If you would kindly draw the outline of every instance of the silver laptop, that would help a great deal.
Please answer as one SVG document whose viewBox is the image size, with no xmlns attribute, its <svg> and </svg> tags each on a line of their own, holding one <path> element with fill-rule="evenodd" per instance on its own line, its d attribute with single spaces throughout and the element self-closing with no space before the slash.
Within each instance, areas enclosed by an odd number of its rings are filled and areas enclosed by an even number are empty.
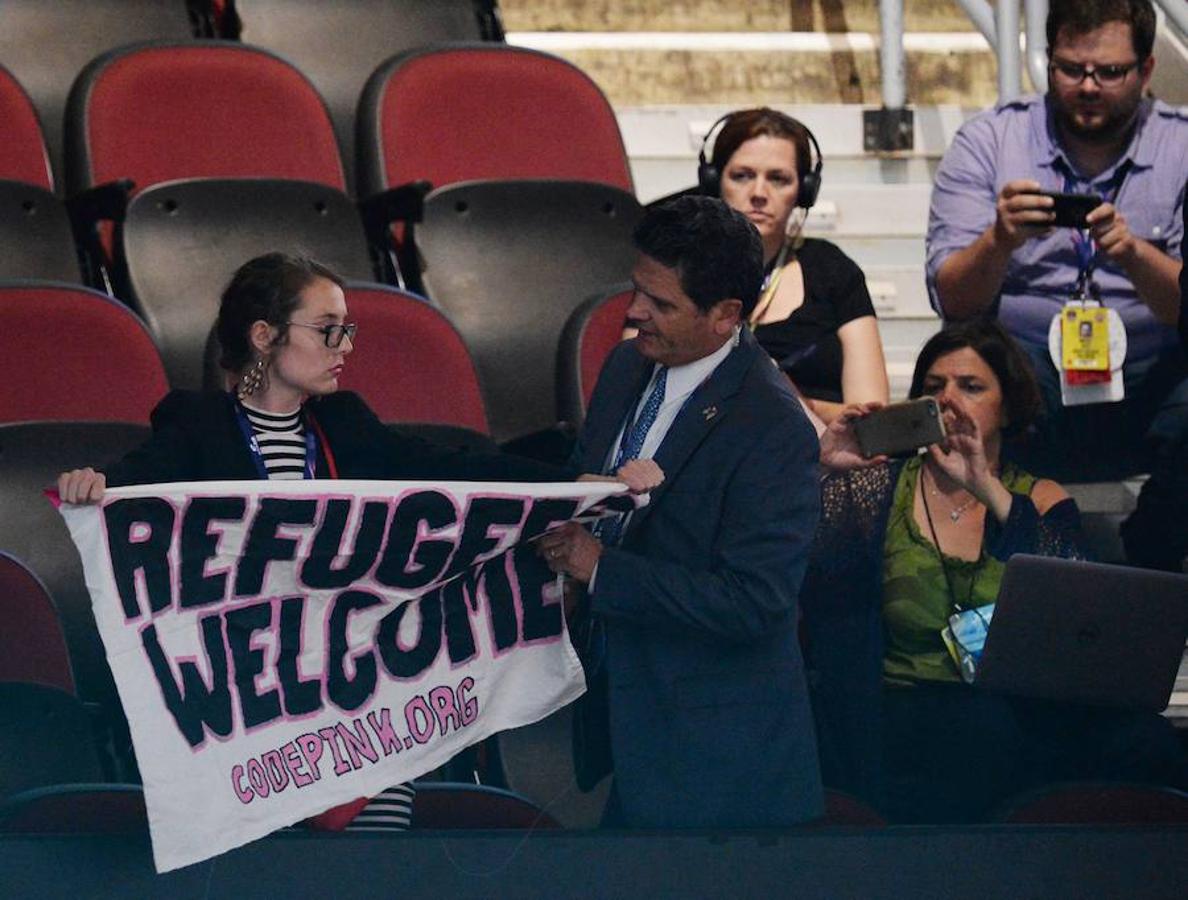
<svg viewBox="0 0 1188 900">
<path fill-rule="evenodd" d="M 1008 561 L 976 676 L 975 686 L 997 692 L 1095 705 L 1161 711 L 1167 707 L 1188 638 L 1188 576 L 1119 566 L 1017 554 Z"/>
</svg>

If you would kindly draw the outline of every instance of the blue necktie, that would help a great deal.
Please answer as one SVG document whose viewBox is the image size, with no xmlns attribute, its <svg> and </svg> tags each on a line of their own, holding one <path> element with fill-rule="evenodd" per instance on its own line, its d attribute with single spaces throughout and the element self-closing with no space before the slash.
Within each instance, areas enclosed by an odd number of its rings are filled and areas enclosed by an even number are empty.
<svg viewBox="0 0 1188 900">
<path fill-rule="evenodd" d="M 629 425 L 625 426 L 610 474 L 615 472 L 628 461 L 638 458 L 648 434 L 656 419 L 664 400 L 667 371 L 667 367 L 661 367 L 655 379 L 654 385 L 635 421 Z M 595 535 L 599 537 L 605 545 L 614 546 L 619 543 L 626 518 L 621 515 L 600 520 L 595 529 Z"/>
<path fill-rule="evenodd" d="M 667 367 L 660 367 L 654 385 L 635 421 L 625 426 L 610 473 L 617 471 L 625 462 L 638 458 L 648 433 L 655 421 L 664 399 L 667 371 Z M 588 619 L 585 626 L 585 637 L 579 652 L 587 672 L 591 677 L 600 671 L 604 665 L 606 652 L 606 636 L 601 620 Z M 626 515 L 604 517 L 593 524 L 592 532 L 605 546 L 617 546 L 621 538 Z"/>
</svg>

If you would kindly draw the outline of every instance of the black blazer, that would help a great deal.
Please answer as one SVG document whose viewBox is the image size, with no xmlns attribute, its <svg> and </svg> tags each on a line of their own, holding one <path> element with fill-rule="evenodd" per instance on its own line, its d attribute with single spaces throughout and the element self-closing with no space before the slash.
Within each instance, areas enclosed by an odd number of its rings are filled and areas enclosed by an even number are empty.
<svg viewBox="0 0 1188 900">
<path fill-rule="evenodd" d="M 357 395 L 345 390 L 307 401 L 305 409 L 316 419 L 329 444 L 341 478 L 411 480 L 511 481 L 532 482 L 571 480 L 566 470 L 507 454 L 469 452 L 445 447 L 412 436 L 392 434 Z M 259 475 L 236 418 L 233 402 L 229 393 L 174 390 L 152 412 L 153 434 L 145 444 L 104 469 L 108 486 L 211 480 L 256 480 Z M 330 477 L 324 447 L 320 445 L 315 471 L 319 478 Z"/>
</svg>

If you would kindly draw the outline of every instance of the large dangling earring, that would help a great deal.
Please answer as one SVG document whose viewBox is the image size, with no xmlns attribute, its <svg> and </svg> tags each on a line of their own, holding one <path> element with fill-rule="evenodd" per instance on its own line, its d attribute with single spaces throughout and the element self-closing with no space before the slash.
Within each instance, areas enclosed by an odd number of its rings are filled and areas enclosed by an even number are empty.
<svg viewBox="0 0 1188 900">
<path fill-rule="evenodd" d="M 261 356 L 256 361 L 241 377 L 237 386 L 237 397 L 242 400 L 261 389 L 265 381 L 266 375 L 266 362 L 265 357 Z"/>
</svg>

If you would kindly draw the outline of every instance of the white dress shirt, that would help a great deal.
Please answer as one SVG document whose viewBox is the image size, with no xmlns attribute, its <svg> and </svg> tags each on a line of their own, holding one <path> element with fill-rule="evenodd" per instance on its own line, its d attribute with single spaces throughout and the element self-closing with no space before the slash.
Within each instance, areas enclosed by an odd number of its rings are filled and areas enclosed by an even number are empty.
<svg viewBox="0 0 1188 900">
<path fill-rule="evenodd" d="M 736 327 L 733 337 L 711 354 L 681 366 L 669 367 L 667 375 L 664 399 L 655 419 L 646 436 L 638 458 L 651 460 L 659 448 L 678 414 L 692 393 L 710 376 L 739 343 L 739 331 Z M 635 421 L 652 390 L 661 367 L 657 362 L 653 368 L 651 377 L 630 417 L 619 430 L 604 462 L 604 469 L 610 474 L 615 474 L 611 470 L 618 452 L 624 429 Z M 593 592 L 598 570 L 596 561 L 588 587 L 589 591 Z M 623 527 L 625 532 L 630 516 L 629 513 Z"/>
<path fill-rule="evenodd" d="M 727 341 L 716 351 L 695 361 L 668 369 L 665 396 L 655 420 L 647 434 L 638 457 L 642 459 L 652 459 L 659 448 L 676 417 L 689 397 L 720 365 L 739 342 L 737 329 L 733 338 Z M 637 419 L 653 388 L 661 367 L 658 363 L 653 366 L 652 375 L 647 386 L 643 391 L 630 417 L 618 431 L 604 462 L 604 469 L 609 474 L 615 474 L 611 470 L 618 452 L 624 429 Z"/>
</svg>

